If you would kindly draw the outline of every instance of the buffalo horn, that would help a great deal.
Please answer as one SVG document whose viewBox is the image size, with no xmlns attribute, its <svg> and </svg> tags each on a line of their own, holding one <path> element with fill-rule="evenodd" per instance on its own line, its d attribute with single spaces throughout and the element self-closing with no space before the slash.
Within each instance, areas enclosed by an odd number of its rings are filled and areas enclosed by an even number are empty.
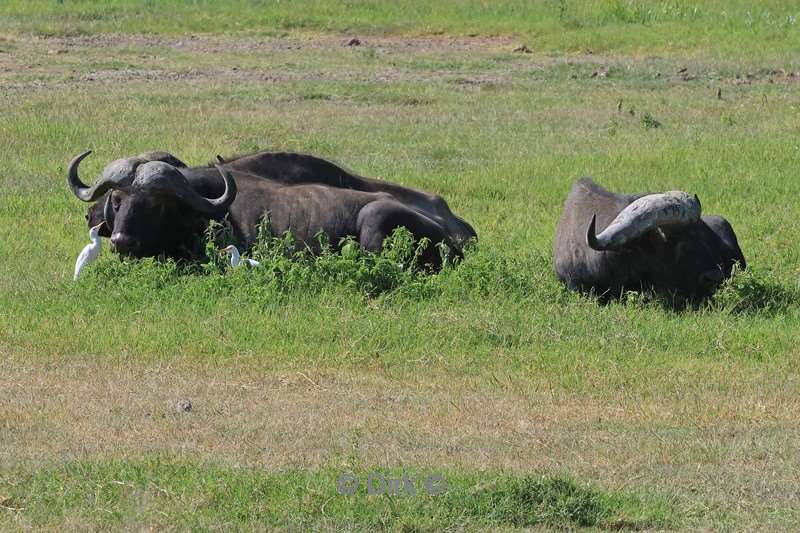
<svg viewBox="0 0 800 533">
<path fill-rule="evenodd" d="M 90 154 L 91 149 L 77 156 L 68 165 L 68 185 L 75 196 L 82 201 L 89 202 L 95 201 L 109 190 L 119 188 L 127 185 L 131 182 L 136 165 L 140 162 L 137 158 L 133 158 L 118 160 L 107 166 L 102 175 L 93 186 L 89 187 L 83 183 L 79 176 L 78 168 L 82 160 Z"/>
<path fill-rule="evenodd" d="M 225 212 L 235 199 L 237 192 L 237 186 L 230 172 L 219 165 L 216 166 L 222 177 L 225 185 L 225 189 L 219 198 L 206 198 L 193 189 L 182 174 L 173 166 L 163 162 L 149 162 L 140 166 L 137 170 L 137 176 L 133 183 L 133 188 L 154 187 L 166 189 L 198 212 L 213 216 Z"/>
<path fill-rule="evenodd" d="M 596 215 L 593 215 L 587 230 L 587 243 L 592 249 L 600 251 L 609 250 L 619 250 L 623 248 L 629 243 L 653 229 L 662 226 L 683 226 L 699 221 L 701 212 L 701 206 L 698 198 L 681 191 L 671 191 L 667 193 L 647 195 L 636 200 L 623 209 L 609 225 L 597 236 L 596 231 Z"/>
</svg>

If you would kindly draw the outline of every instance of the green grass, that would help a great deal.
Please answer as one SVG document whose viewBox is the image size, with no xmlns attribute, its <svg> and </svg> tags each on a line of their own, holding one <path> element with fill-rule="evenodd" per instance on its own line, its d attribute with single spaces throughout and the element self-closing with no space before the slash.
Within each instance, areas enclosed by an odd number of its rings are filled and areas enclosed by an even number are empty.
<svg viewBox="0 0 800 533">
<path fill-rule="evenodd" d="M 21 471 L 13 478 L 0 478 L 0 526 L 49 529 L 64 523 L 94 529 L 151 527 L 202 530 L 222 528 L 228 530 L 263 530 L 282 529 L 370 531 L 380 530 L 409 531 L 476 530 L 488 528 L 530 527 L 624 529 L 665 528 L 680 522 L 668 501 L 625 493 L 606 492 L 563 476 L 513 475 L 501 472 L 465 473 L 453 471 L 407 470 L 357 470 L 330 467 L 322 470 L 270 472 L 167 458 L 149 458 L 137 461 L 75 462 L 56 468 L 45 468 L 31 475 Z M 371 476 L 374 490 L 386 487 L 379 479 L 409 479 L 414 493 L 406 492 L 406 486 L 395 494 L 367 494 Z M 355 494 L 341 493 L 338 482 L 343 475 L 359 480 Z M 437 492 L 429 494 L 428 479 Z"/>
<path fill-rule="evenodd" d="M 447 10 L 442 3 L 228 2 L 224 4 L 122 2 L 10 2 L 0 4 L 0 288 L 0 380 L 10 375 L 0 396 L 0 505 L 26 511 L 0 510 L 0 523 L 7 527 L 104 527 L 245 528 L 256 526 L 365 529 L 562 527 L 793 528 L 800 506 L 781 474 L 796 471 L 796 387 L 800 333 L 800 240 L 798 116 L 796 8 L 786 2 L 594 2 L 463 2 Z M 478 231 L 479 241 L 459 265 L 432 276 L 412 271 L 395 256 L 327 255 L 317 261 L 289 261 L 260 249 L 270 268 L 255 271 L 119 260 L 107 251 L 77 284 L 70 279 L 75 257 L 86 241 L 85 208 L 65 187 L 65 165 L 87 147 L 95 151 L 81 168 L 88 181 L 110 160 L 154 149 L 168 150 L 193 165 L 215 157 L 263 149 L 308 151 L 337 161 L 356 172 L 439 193 Z M 386 378 L 399 401 L 384 412 L 403 412 L 403 385 L 442 391 L 441 404 L 421 411 L 408 428 L 396 428 L 391 413 L 372 421 L 373 406 L 335 381 L 297 396 L 290 412 L 300 413 L 315 394 L 346 398 L 337 411 L 353 416 L 341 431 L 399 435 L 398 449 L 374 451 L 364 469 L 401 466 L 403 455 L 438 454 L 454 490 L 439 499 L 338 498 L 334 469 L 301 470 L 335 449 L 316 444 L 296 457 L 293 443 L 275 444 L 299 466 L 294 471 L 257 471 L 266 459 L 235 450 L 228 456 L 196 434 L 204 424 L 189 422 L 136 449 L 106 450 L 101 446 L 106 429 L 124 427 L 134 448 L 143 420 L 135 409 L 105 409 L 103 391 L 119 384 L 107 368 L 145 368 L 152 376 L 170 372 L 171 365 L 184 365 L 210 388 L 218 386 L 212 371 L 270 376 L 349 374 Z M 584 174 L 619 192 L 683 189 L 699 195 L 704 211 L 729 218 L 751 268 L 733 278 L 713 300 L 677 311 L 665 300 L 634 292 L 609 305 L 565 291 L 552 274 L 552 237 L 570 183 Z M 455 381 L 469 379 L 500 412 L 462 423 L 495 446 L 471 449 L 457 429 L 469 412 L 450 418 L 446 408 L 465 401 Z M 283 419 L 259 402 L 242 427 L 220 429 L 219 440 L 237 442 L 242 433 L 265 431 L 256 419 Z M 62 386 L 81 363 L 102 369 L 86 395 Z M 131 385 L 130 398 L 173 398 L 180 385 L 168 383 L 150 390 Z M 76 419 L 63 450 L 49 430 Z M 550 459 L 543 478 L 525 473 L 539 456 Z M 61 402 L 98 413 L 90 422 L 60 407 Z M 22 384 L 53 403 L 48 412 L 28 398 Z M 342 47 L 343 33 L 365 36 L 362 47 Z M 512 35 L 450 43 L 450 35 Z M 319 429 L 295 414 L 285 426 Z M 534 54 L 513 53 L 516 42 L 527 42 Z M 502 420 L 502 409 L 518 400 L 522 406 Z M 164 460 L 150 459 L 151 445 L 167 453 Z M 285 392 L 268 389 L 257 401 Z M 188 32 L 216 32 L 190 40 Z M 404 466 L 423 473 L 419 460 Z M 442 33 L 441 39 L 406 37 Z"/>
<path fill-rule="evenodd" d="M 759 57 L 791 53 L 800 43 L 797 21 L 800 11 L 794 3 L 777 0 L 761 1 L 756 4 L 742 0 L 708 0 L 701 3 L 684 0 L 506 0 L 499 1 L 459 0 L 455 2 L 394 2 L 383 0 L 332 2 L 325 0 L 306 0 L 290 2 L 275 0 L 230 0 L 223 3 L 206 0 L 184 1 L 116 0 L 100 3 L 87 0 L 6 0 L 0 10 L 8 31 L 55 35 L 90 34 L 112 32 L 178 35 L 190 32 L 275 36 L 312 32 L 333 32 L 362 34 L 391 33 L 480 35 L 514 34 L 540 50 L 657 53 L 711 52 L 731 56 L 745 55 Z"/>
<path fill-rule="evenodd" d="M 309 362 L 320 365 L 371 364 L 391 369 L 435 352 L 446 367 L 459 371 L 501 368 L 538 374 L 542 369 L 579 388 L 586 375 L 603 369 L 610 354 L 625 365 L 647 373 L 686 360 L 721 361 L 720 343 L 742 364 L 766 359 L 793 369 L 796 359 L 783 355 L 796 344 L 797 302 L 786 297 L 763 313 L 672 312 L 655 305 L 598 306 L 594 301 L 566 293 L 551 274 L 552 235 L 566 193 L 573 179 L 588 173 L 609 187 L 624 191 L 683 189 L 699 194 L 706 212 L 726 215 L 736 230 L 749 264 L 791 295 L 798 289 L 797 212 L 793 203 L 781 201 L 798 193 L 794 178 L 797 102 L 792 82 L 735 84 L 734 65 L 692 61 L 691 71 L 704 79 L 685 82 L 674 74 L 685 62 L 666 60 L 583 62 L 548 60 L 534 69 L 529 58 L 491 50 L 462 54 L 435 49 L 411 55 L 387 49 L 379 62 L 360 50 L 336 49 L 280 50 L 258 56 L 226 50 L 215 54 L 163 56 L 156 68 L 149 55 L 134 60 L 137 69 L 208 74 L 193 81 L 80 81 L 87 72 L 115 75 L 123 71 L 96 67 L 106 54 L 101 50 L 45 56 L 37 67 L 51 89 L 26 91 L 4 100 L 0 145 L 10 155 L 2 179 L 6 194 L 2 219 L 2 341 L 9 352 L 50 358 L 83 354 L 113 354 L 122 343 L 130 354 L 160 358 L 176 353 L 233 361 L 245 354 L 272 367 Z M 320 295 L 298 290 L 277 296 L 259 278 L 174 276 L 157 268 L 138 267 L 115 281 L 71 283 L 72 260 L 85 241 L 82 206 L 64 187 L 64 167 L 69 158 L 88 147 L 95 149 L 83 172 L 91 178 L 111 159 L 150 149 L 167 149 L 195 165 L 221 155 L 257 149 L 296 149 L 330 157 L 363 174 L 382 177 L 443 194 L 454 210 L 475 224 L 480 246 L 455 273 L 442 276 L 444 289 L 427 298 L 386 293 L 367 306 L 362 291 L 335 283 Z M 293 76 L 271 83 L 234 78 L 251 72 Z M 385 62 L 395 65 L 396 79 L 379 81 Z M 87 60 L 64 74 L 61 66 L 78 55 Z M 590 74 L 605 64 L 609 77 L 595 81 Z M 708 83 L 724 86 L 724 99 L 719 101 Z M 642 124 L 646 116 L 663 124 L 657 129 Z M 8 82 L 29 83 L 23 70 Z M 279 331 L 270 326 L 279 316 L 287 319 Z M 303 97 L 309 93 L 331 95 L 328 99 Z M 463 85 L 462 79 L 481 80 L 479 85 Z M 293 79 L 305 71 L 310 79 Z"/>
</svg>

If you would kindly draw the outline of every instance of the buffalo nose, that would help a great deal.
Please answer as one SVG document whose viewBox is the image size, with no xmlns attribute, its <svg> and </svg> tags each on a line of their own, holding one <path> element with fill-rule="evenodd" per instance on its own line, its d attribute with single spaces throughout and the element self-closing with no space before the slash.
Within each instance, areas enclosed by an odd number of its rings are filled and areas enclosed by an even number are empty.
<svg viewBox="0 0 800 533">
<path fill-rule="evenodd" d="M 112 248 L 117 251 L 122 253 L 129 252 L 133 252 L 137 250 L 139 246 L 138 240 L 131 236 L 123 233 L 117 232 L 112 235 L 110 240 Z"/>
</svg>

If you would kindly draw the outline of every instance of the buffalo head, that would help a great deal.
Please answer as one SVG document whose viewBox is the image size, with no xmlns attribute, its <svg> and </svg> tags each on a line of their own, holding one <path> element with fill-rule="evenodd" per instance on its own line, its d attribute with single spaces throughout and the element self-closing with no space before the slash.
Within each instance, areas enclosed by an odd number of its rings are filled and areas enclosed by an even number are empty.
<svg viewBox="0 0 800 533">
<path fill-rule="evenodd" d="M 72 159 L 68 168 L 68 185 L 76 197 L 85 202 L 94 202 L 104 196 L 102 216 L 110 236 L 112 249 L 121 254 L 139 257 L 156 256 L 162 254 L 178 257 L 193 255 L 197 250 L 198 238 L 210 218 L 222 218 L 236 197 L 237 189 L 235 181 L 229 172 L 217 165 L 225 185 L 225 190 L 219 198 L 206 198 L 193 189 L 176 165 L 162 160 L 150 160 L 147 155 L 117 160 L 106 166 L 98 180 L 90 187 L 84 184 L 79 177 L 78 168 L 82 160 L 92 152 L 88 151 Z M 96 218 L 96 214 L 91 210 L 87 218 Z"/>
<path fill-rule="evenodd" d="M 585 177 L 577 182 L 568 196 L 556 234 L 554 250 L 556 275 L 571 288 L 579 290 L 592 290 L 599 293 L 618 294 L 625 289 L 651 289 L 694 297 L 703 297 L 712 294 L 723 280 L 731 275 L 735 263 L 745 267 L 745 260 L 730 224 L 723 218 L 715 216 L 701 216 L 701 206 L 698 198 L 681 191 L 643 195 L 620 195 L 606 190 Z"/>
<path fill-rule="evenodd" d="M 167 152 L 161 151 L 150 151 L 128 159 L 130 161 L 135 161 L 140 164 L 150 161 L 163 161 L 177 168 L 185 168 L 188 166 L 177 157 Z M 100 196 L 97 201 L 93 203 L 87 208 L 87 212 L 85 216 L 89 228 L 94 227 L 104 222 L 104 207 L 107 197 L 112 192 L 108 192 Z M 107 238 L 111 236 L 111 229 L 104 224 L 100 228 L 100 236 Z M 69 187 L 72 189 L 71 182 Z"/>
</svg>

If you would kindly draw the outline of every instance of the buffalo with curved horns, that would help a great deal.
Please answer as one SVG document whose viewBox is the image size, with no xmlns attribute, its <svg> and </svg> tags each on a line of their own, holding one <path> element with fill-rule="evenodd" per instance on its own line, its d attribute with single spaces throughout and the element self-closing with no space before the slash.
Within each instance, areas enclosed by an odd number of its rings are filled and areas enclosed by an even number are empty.
<svg viewBox="0 0 800 533">
<path fill-rule="evenodd" d="M 730 276 L 735 264 L 746 267 L 745 260 L 732 227 L 724 218 L 717 216 L 701 216 L 701 206 L 698 198 L 681 191 L 643 195 L 627 195 L 610 192 L 588 178 L 582 178 L 574 184 L 566 200 L 562 216 L 556 230 L 554 249 L 554 266 L 557 277 L 573 290 L 590 291 L 608 296 L 618 296 L 624 290 L 650 289 L 692 298 L 710 296 L 725 278 Z"/>
<path fill-rule="evenodd" d="M 442 197 L 387 182 L 355 175 L 326 160 L 304 154 L 262 152 L 203 167 L 188 167 L 176 157 L 165 152 L 151 152 L 115 161 L 107 166 L 93 186 L 86 186 L 78 175 L 79 164 L 91 152 L 86 152 L 71 160 L 68 169 L 68 184 L 74 195 L 84 202 L 96 202 L 86 213 L 89 224 L 105 223 L 103 236 L 110 236 L 112 249 L 123 255 L 142 257 L 163 255 L 176 258 L 197 258 L 203 254 L 202 235 L 209 220 L 220 220 L 227 215 L 238 243 L 246 248 L 255 243 L 259 222 L 268 215 L 274 236 L 290 231 L 298 243 L 318 252 L 319 244 L 315 236 L 322 231 L 334 245 L 344 237 L 353 235 L 366 250 L 379 251 L 385 237 L 403 225 L 418 239 L 426 237 L 434 244 L 445 243 L 457 256 L 476 233 L 468 223 L 452 213 Z M 442 259 L 432 244 L 421 257 L 424 263 L 438 267 Z"/>
</svg>

